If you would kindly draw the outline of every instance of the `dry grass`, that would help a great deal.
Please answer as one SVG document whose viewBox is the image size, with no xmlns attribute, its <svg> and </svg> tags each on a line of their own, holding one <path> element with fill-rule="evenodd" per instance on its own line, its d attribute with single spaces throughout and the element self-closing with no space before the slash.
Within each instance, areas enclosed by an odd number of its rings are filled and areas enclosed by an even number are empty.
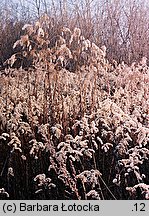
<svg viewBox="0 0 149 216">
<path fill-rule="evenodd" d="M 124 63 L 119 64 L 115 61 L 111 65 L 106 58 L 106 46 L 99 47 L 84 37 L 79 28 L 70 29 L 62 27 L 51 40 L 49 36 L 50 17 L 42 16 L 39 21 L 32 25 L 24 25 L 24 35 L 14 44 L 14 48 L 21 47 L 20 51 L 5 62 L 10 67 L 1 73 L 0 82 L 0 176 L 0 196 L 12 199 L 141 199 L 148 199 L 149 171 L 149 70 L 144 57 L 138 64 L 129 66 Z M 26 71 L 21 67 L 29 61 Z M 11 68 L 14 64 L 19 65 L 19 69 Z"/>
<path fill-rule="evenodd" d="M 111 62 L 115 59 L 119 64 L 123 61 L 129 65 L 134 61 L 138 62 L 144 56 L 149 57 L 148 34 L 149 34 L 148 21 L 149 23 L 148 9 L 149 5 L 147 0 L 143 2 L 131 0 L 125 1 L 104 1 L 98 1 L 94 0 L 90 1 L 75 1 L 77 2 L 65 1 L 68 3 L 63 8 L 62 1 L 52 1 L 51 6 L 48 0 L 40 1 L 32 0 L 28 6 L 29 1 L 25 0 L 23 1 L 10 1 L 6 4 L 0 3 L 0 50 L 0 67 L 3 67 L 3 63 L 14 53 L 13 48 L 13 44 L 22 34 L 22 26 L 26 23 L 32 23 L 41 15 L 45 13 L 49 15 L 51 22 L 48 34 L 50 40 L 53 39 L 53 43 L 55 39 L 55 35 L 59 35 L 61 27 L 69 27 L 72 31 L 76 27 L 80 28 L 84 37 L 95 43 L 100 47 L 104 44 L 107 48 L 107 59 Z M 28 65 L 27 61 L 24 66 Z"/>
</svg>

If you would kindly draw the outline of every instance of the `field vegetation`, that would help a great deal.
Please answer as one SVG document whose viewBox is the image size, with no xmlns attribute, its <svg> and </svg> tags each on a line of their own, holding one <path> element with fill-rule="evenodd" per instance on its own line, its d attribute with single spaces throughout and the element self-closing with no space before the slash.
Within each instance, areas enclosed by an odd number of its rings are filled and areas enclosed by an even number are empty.
<svg viewBox="0 0 149 216">
<path fill-rule="evenodd" d="M 4 5 L 5 13 L 1 14 L 0 32 L 0 59 L 1 63 L 0 76 L 0 199 L 63 199 L 108 200 L 149 199 L 149 84 L 147 6 L 136 1 L 121 1 L 91 2 L 86 0 L 83 5 L 75 4 L 68 10 L 67 0 L 60 3 L 59 11 L 53 1 L 52 8 L 44 1 L 34 1 L 37 12 L 34 16 L 30 16 L 30 11 L 21 4 L 19 6 L 24 12 L 16 18 L 11 12 L 12 6 Z"/>
</svg>

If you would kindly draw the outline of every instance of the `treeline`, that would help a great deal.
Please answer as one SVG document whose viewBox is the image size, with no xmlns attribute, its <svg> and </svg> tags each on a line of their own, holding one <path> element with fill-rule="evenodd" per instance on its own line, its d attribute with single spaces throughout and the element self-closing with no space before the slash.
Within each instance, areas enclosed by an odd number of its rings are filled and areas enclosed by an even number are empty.
<svg viewBox="0 0 149 216">
<path fill-rule="evenodd" d="M 52 22 L 51 29 L 51 36 L 59 32 L 60 28 L 64 26 L 74 30 L 74 27 L 79 27 L 86 38 L 96 43 L 99 47 L 103 45 L 107 46 L 107 57 L 110 62 L 114 59 L 119 63 L 123 61 L 128 64 L 139 60 L 143 57 L 149 57 L 149 24 L 148 3 L 144 1 L 132 0 L 85 0 L 81 1 L 55 0 L 50 1 L 46 0 L 35 0 L 31 1 L 25 0 L 12 1 L 6 0 L 0 4 L 0 66 L 2 67 L 3 63 L 14 53 L 13 46 L 14 42 L 18 39 L 23 32 L 22 29 L 23 25 L 27 23 L 31 23 L 40 17 L 43 13 L 47 13 L 51 18 Z"/>
</svg>

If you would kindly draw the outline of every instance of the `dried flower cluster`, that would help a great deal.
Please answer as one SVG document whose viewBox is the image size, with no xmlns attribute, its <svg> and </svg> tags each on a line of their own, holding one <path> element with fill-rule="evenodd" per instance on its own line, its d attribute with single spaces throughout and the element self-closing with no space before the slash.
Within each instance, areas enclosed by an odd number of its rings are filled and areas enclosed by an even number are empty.
<svg viewBox="0 0 149 216">
<path fill-rule="evenodd" d="M 60 35 L 54 35 L 51 41 L 48 36 L 51 21 L 47 16 L 43 16 L 35 25 L 25 25 L 23 29 L 25 34 L 14 44 L 14 48 L 21 46 L 21 52 L 14 54 L 6 63 L 12 66 L 17 62 L 23 66 L 26 61 L 31 63 L 25 70 L 21 67 L 17 69 L 11 67 L 0 72 L 0 169 L 0 195 L 4 194 L 12 199 L 137 199 L 142 198 L 149 199 L 148 191 L 149 183 L 149 69 L 144 58 L 140 63 L 129 66 L 124 63 L 118 64 L 114 61 L 111 65 L 106 59 L 106 47 L 99 47 L 82 36 L 80 28 L 76 28 L 72 31 L 65 27 L 60 30 Z"/>
</svg>

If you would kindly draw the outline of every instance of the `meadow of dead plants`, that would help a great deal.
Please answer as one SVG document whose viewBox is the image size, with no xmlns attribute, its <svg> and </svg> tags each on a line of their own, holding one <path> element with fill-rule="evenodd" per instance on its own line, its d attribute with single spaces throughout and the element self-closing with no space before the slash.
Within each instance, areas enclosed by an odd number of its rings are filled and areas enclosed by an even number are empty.
<svg viewBox="0 0 149 216">
<path fill-rule="evenodd" d="M 143 57 L 140 61 L 128 65 L 124 62 L 118 63 L 114 60 L 110 63 L 106 56 L 107 49 L 104 45 L 100 47 L 85 37 L 80 28 L 75 27 L 71 29 L 61 26 L 55 33 L 52 27 L 52 21 L 49 16 L 44 15 L 32 24 L 25 24 L 22 29 L 23 33 L 13 46 L 14 54 L 4 62 L 4 67 L 0 72 L 0 199 L 85 199 L 118 200 L 149 199 L 149 68 L 147 64 L 147 58 Z"/>
</svg>

